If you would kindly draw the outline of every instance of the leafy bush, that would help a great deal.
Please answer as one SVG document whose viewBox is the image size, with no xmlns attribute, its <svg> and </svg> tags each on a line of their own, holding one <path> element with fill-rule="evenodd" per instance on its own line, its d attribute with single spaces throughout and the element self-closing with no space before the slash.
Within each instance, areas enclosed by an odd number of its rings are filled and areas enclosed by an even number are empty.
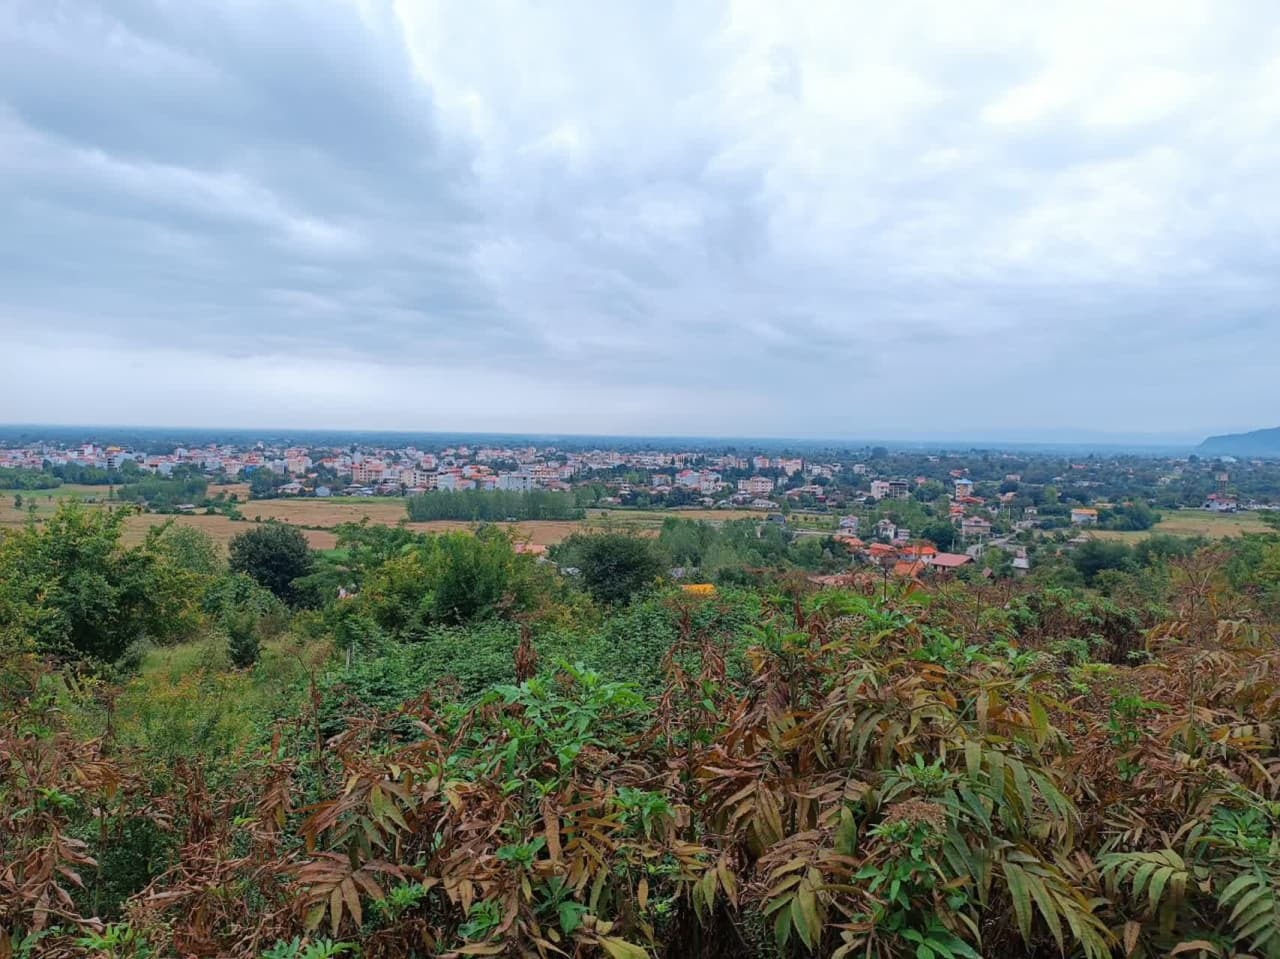
<svg viewBox="0 0 1280 959">
<path fill-rule="evenodd" d="M 25 636 L 44 651 L 69 658 L 81 657 L 109 663 L 118 659 L 130 644 L 145 637 L 164 643 L 190 635 L 200 624 L 189 578 L 144 547 L 124 548 L 119 541 L 127 510 L 90 510 L 73 501 L 65 503 L 41 526 L 29 525 L 17 530 L 0 532 L 0 633 Z"/>
<path fill-rule="evenodd" d="M 256 664 L 261 654 L 261 647 L 258 631 L 258 622 L 251 612 L 242 612 L 229 616 L 226 621 L 228 656 L 232 665 L 240 669 L 246 669 Z"/>
<path fill-rule="evenodd" d="M 268 522 L 239 534 L 231 540 L 229 547 L 230 567 L 233 572 L 244 573 L 284 602 L 291 605 L 296 605 L 301 595 L 294 582 L 311 573 L 314 566 L 314 557 L 304 534 L 297 527 L 279 522 Z"/>
<path fill-rule="evenodd" d="M 663 570 L 663 561 L 653 542 L 636 536 L 612 533 L 592 534 L 576 533 L 555 547 L 552 555 L 561 565 L 578 569 L 582 585 L 597 602 L 607 605 L 623 604 L 656 583 Z"/>
<path fill-rule="evenodd" d="M 531 556 L 516 554 L 506 533 L 495 527 L 486 527 L 472 534 L 458 532 L 431 536 L 418 536 L 366 576 L 356 606 L 390 636 L 419 639 L 440 625 L 458 625 L 528 610 L 553 595 L 556 589 L 550 570 L 539 568 Z"/>
</svg>

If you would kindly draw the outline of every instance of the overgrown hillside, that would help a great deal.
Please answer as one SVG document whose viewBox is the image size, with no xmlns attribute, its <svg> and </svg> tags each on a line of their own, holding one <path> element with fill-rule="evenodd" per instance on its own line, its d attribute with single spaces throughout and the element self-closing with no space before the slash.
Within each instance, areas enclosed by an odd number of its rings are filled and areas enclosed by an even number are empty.
<svg viewBox="0 0 1280 959">
<path fill-rule="evenodd" d="M 557 566 L 516 552 L 500 529 L 426 537 L 401 529 L 348 527 L 337 553 L 316 557 L 287 528 L 256 530 L 224 557 L 193 530 L 162 529 L 135 550 L 120 547 L 118 515 L 66 509 L 51 523 L 0 537 L 0 956 L 188 957 L 479 956 L 671 957 L 1280 956 L 1280 659 L 1275 608 L 1280 536 L 1255 535 L 1228 547 L 1149 551 L 1079 583 L 990 578 L 924 588 L 869 576 L 848 590 L 813 590 L 784 545 L 766 556 L 745 538 L 733 542 L 753 566 L 730 569 L 712 533 L 675 526 L 688 562 L 716 567 L 722 588 L 689 592 L 665 583 L 674 544 L 608 536 L 568 543 Z"/>
</svg>

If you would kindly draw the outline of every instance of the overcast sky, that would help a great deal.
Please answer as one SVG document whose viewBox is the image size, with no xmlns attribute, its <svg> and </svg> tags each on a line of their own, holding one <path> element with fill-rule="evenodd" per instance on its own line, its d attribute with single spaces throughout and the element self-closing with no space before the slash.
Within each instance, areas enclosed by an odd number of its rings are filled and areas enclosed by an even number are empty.
<svg viewBox="0 0 1280 959">
<path fill-rule="evenodd" d="M 5 0 L 0 18 L 0 421 L 861 437 L 1157 432 L 1184 435 L 1280 424 L 1280 20 L 1274 1 L 1105 3 L 641 2 Z"/>
</svg>

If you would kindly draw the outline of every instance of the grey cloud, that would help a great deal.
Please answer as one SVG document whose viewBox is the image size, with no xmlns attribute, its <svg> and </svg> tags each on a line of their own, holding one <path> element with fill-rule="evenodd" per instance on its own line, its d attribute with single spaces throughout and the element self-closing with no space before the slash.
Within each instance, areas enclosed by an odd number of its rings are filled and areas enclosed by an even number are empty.
<svg viewBox="0 0 1280 959">
<path fill-rule="evenodd" d="M 574 429 L 584 396 L 654 398 L 653 430 L 680 429 L 694 396 L 718 418 L 685 431 L 820 433 L 845 423 L 851 406 L 889 430 L 956 432 L 969 423 L 966 404 L 936 404 L 937 391 L 968 396 L 992 427 L 1039 417 L 1054 428 L 1128 408 L 1133 429 L 1201 428 L 1238 415 L 1238 407 L 1164 408 L 1150 400 L 1163 383 L 1203 376 L 1188 342 L 1211 342 L 1214 362 L 1247 364 L 1278 346 L 1275 214 L 1280 214 L 1280 105 L 1264 78 L 1280 78 L 1280 34 L 1264 28 L 1268 6 L 1243 4 L 1199 22 L 1195 5 L 1139 10 L 1116 28 L 1129 43 L 1095 43 L 1068 18 L 967 14 L 911 4 L 889 10 L 816 3 L 786 14 L 771 4 L 544 4 L 521 9 L 444 3 L 16 0 L 0 10 L 0 322 L 13 343 L 81 344 L 202 359 L 295 358 L 328 372 L 334 363 L 373 364 L 426 385 L 452 371 L 545 391 L 546 428 Z M 403 396 L 404 425 L 481 404 L 478 421 L 502 429 L 513 400 L 422 388 Z M 1269 380 L 1252 387 L 1261 410 L 1280 398 Z M 382 401 L 352 413 L 393 426 Z M 1141 86 L 1148 66 L 1170 84 Z M 1069 412 L 1052 395 L 1057 388 L 1075 394 Z"/>
</svg>

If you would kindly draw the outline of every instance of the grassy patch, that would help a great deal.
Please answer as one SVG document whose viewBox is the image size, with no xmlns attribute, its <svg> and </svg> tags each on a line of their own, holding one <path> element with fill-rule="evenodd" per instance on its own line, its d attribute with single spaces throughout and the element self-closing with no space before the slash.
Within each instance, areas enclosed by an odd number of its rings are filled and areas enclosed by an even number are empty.
<svg viewBox="0 0 1280 959">
<path fill-rule="evenodd" d="M 1133 543 L 1156 533 L 1189 536 L 1201 536 L 1211 539 L 1239 536 L 1245 533 L 1267 532 L 1270 528 L 1253 513 L 1217 514 L 1199 510 L 1165 511 L 1162 519 L 1149 531 L 1112 531 L 1100 530 L 1092 532 L 1096 537 Z"/>
</svg>

